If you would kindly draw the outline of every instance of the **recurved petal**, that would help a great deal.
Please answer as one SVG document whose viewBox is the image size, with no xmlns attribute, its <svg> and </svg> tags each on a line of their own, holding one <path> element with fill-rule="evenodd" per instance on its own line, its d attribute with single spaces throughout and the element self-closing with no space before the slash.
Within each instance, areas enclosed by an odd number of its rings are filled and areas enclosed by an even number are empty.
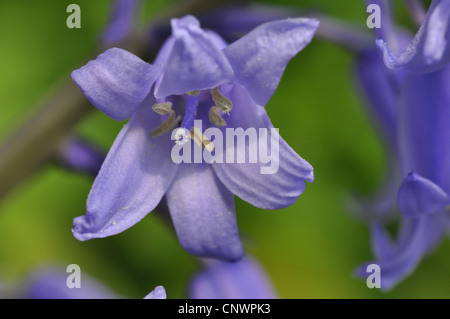
<svg viewBox="0 0 450 319">
<path fill-rule="evenodd" d="M 176 174 L 177 166 L 171 160 L 171 148 L 173 144 L 168 134 L 155 138 L 150 137 L 149 132 L 159 124 L 159 119 L 151 109 L 155 99 L 148 99 L 133 116 L 119 134 L 111 148 L 95 180 L 87 200 L 87 214 L 74 219 L 73 233 L 76 238 L 83 241 L 94 238 L 105 237 L 119 233 L 134 225 L 157 206 Z"/>
<path fill-rule="evenodd" d="M 438 185 L 414 172 L 410 172 L 404 180 L 399 188 L 397 200 L 399 210 L 400 210 L 405 217 L 415 217 L 435 213 L 443 209 L 446 205 L 450 204 L 450 199 L 446 192 L 443 191 Z"/>
<path fill-rule="evenodd" d="M 449 28 L 450 18 L 450 2 L 446 0 L 433 0 L 427 13 L 426 17 L 414 38 L 405 50 L 397 56 L 394 51 L 393 53 L 386 39 L 380 39 L 375 42 L 383 53 L 385 64 L 392 69 L 401 68 L 414 73 L 425 73 L 434 71 L 450 62 L 450 32 Z"/>
<path fill-rule="evenodd" d="M 277 87 L 288 62 L 311 41 L 319 25 L 318 21 L 314 19 L 302 18 L 296 18 L 269 22 L 261 25 L 223 50 L 231 64 L 235 73 L 235 82 L 239 84 L 247 90 L 256 103 L 263 106 L 267 104 Z"/>
<path fill-rule="evenodd" d="M 281 137 L 278 132 L 273 126 L 264 108 L 254 103 L 247 92 L 237 85 L 226 95 L 234 104 L 230 116 L 226 117 L 227 127 L 222 129 L 226 138 L 225 153 L 223 163 L 213 163 L 214 170 L 221 181 L 231 192 L 254 206 L 265 209 L 276 209 L 285 207 L 293 204 L 305 189 L 305 180 L 312 182 L 314 178 L 312 166 L 298 155 Z M 246 133 L 245 142 L 237 136 L 243 137 Z M 231 144 L 229 140 L 236 140 Z"/>
<path fill-rule="evenodd" d="M 166 194 L 167 202 L 179 241 L 185 250 L 192 254 L 199 256 L 217 258 L 225 260 L 237 260 L 243 257 L 244 251 L 240 241 L 235 213 L 233 194 L 227 190 L 217 178 L 209 164 L 182 163 L 179 168 L 176 178 Z"/>
<path fill-rule="evenodd" d="M 377 222 L 371 226 L 371 237 L 372 249 L 375 256 L 380 259 L 384 259 L 391 258 L 395 252 L 394 247 L 392 240 L 381 223 Z"/>
<path fill-rule="evenodd" d="M 446 216 L 444 212 L 412 219 L 404 219 L 401 228 L 402 235 L 399 241 L 395 246 L 391 255 L 364 264 L 357 269 L 355 273 L 357 276 L 366 279 L 371 274 L 367 272 L 367 266 L 371 264 L 375 264 L 379 266 L 381 271 L 380 277 L 381 281 L 381 289 L 386 291 L 391 289 L 413 272 L 424 256 L 440 242 L 444 233 L 446 227 L 444 220 Z"/>
<path fill-rule="evenodd" d="M 200 24 L 196 18 L 192 16 L 186 16 L 180 19 L 175 19 L 171 20 L 172 30 L 173 46 L 166 62 L 162 77 L 158 80 L 155 93 L 157 98 L 163 98 L 170 95 L 177 94 L 183 94 L 190 91 L 207 89 L 215 87 L 224 82 L 230 82 L 233 78 L 233 71 L 227 59 L 220 49 L 216 44 L 216 39 L 200 28 Z"/>
<path fill-rule="evenodd" d="M 111 48 L 98 56 L 95 60 L 91 60 L 84 66 L 72 72 L 71 76 L 73 80 L 79 87 L 84 94 L 94 106 L 115 120 L 120 121 L 127 119 L 135 112 L 137 108 L 149 93 L 152 86 L 156 80 L 160 73 L 160 67 L 154 66 L 145 62 L 133 54 L 125 50 L 117 48 Z"/>
</svg>

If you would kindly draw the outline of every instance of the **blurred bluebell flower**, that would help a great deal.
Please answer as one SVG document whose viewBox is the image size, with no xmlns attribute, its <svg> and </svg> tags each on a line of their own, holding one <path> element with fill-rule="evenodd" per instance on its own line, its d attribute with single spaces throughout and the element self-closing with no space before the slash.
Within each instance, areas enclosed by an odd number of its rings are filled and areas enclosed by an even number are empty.
<svg viewBox="0 0 450 319">
<path fill-rule="evenodd" d="M 156 288 L 143 298 L 146 299 L 167 299 L 167 295 L 165 290 L 163 286 L 157 286 Z"/>
<path fill-rule="evenodd" d="M 253 29 L 262 24 L 272 21 L 284 19 L 295 16 L 305 16 L 295 7 L 288 7 L 248 2 L 232 2 L 231 5 L 215 7 L 214 9 L 206 10 L 201 10 L 196 14 L 196 18 L 200 21 L 202 28 L 214 31 L 219 34 L 226 41 L 230 43 L 235 41 Z M 159 22 L 157 21 L 149 25 L 149 37 L 153 45 L 161 45 L 171 33 L 171 27 L 164 21 Z"/>
<path fill-rule="evenodd" d="M 378 47 L 383 51 L 385 64 L 390 68 L 397 68 L 406 70 L 410 72 L 420 73 L 429 72 L 436 70 L 443 66 L 447 65 L 450 61 L 450 2 L 447 0 L 433 0 L 425 18 L 417 33 L 405 49 L 397 51 L 390 47 L 391 43 L 385 38 L 381 38 L 376 41 Z"/>
<path fill-rule="evenodd" d="M 86 174 L 93 176 L 97 175 L 105 158 L 106 154 L 97 146 L 85 139 L 78 137 L 69 137 L 62 142 L 57 156 L 58 164 L 70 170 Z"/>
<path fill-rule="evenodd" d="M 17 298 L 22 299 L 123 299 L 124 297 L 115 293 L 110 289 L 100 282 L 84 273 L 82 274 L 79 287 L 68 288 L 67 282 L 69 274 L 64 271 L 58 266 L 47 266 L 35 269 L 23 282 L 16 292 Z M 153 290 L 143 299 L 165 299 L 166 295 L 164 287 L 158 286 Z"/>
<path fill-rule="evenodd" d="M 259 264 L 252 258 L 247 257 L 235 262 L 226 262 L 214 260 L 205 260 L 205 269 L 199 272 L 192 277 L 189 287 L 189 298 L 196 299 L 274 299 L 278 298 L 277 294 L 270 280 L 265 272 Z"/>
<path fill-rule="evenodd" d="M 288 62 L 310 42 L 318 26 L 318 20 L 301 18 L 269 22 L 258 27 L 229 46 L 218 34 L 200 28 L 198 20 L 192 16 L 171 20 L 172 33 L 161 49 L 153 64 L 148 64 L 125 50 L 114 48 L 108 50 L 86 65 L 72 73 L 72 78 L 92 104 L 115 120 L 121 121 L 131 117 L 116 139 L 94 183 L 88 198 L 86 215 L 74 219 L 73 235 L 80 240 L 110 236 L 121 232 L 135 224 L 156 207 L 164 195 L 181 245 L 191 254 L 234 260 L 243 257 L 243 249 L 239 238 L 234 207 L 234 194 L 253 205 L 265 209 L 276 209 L 291 205 L 305 189 L 305 181 L 313 181 L 313 168 L 274 132 L 279 140 L 279 168 L 276 174 L 260 174 L 261 162 L 251 163 L 175 164 L 170 157 L 174 143 L 167 132 L 178 124 L 176 114 L 184 114 L 180 127 L 190 131 L 195 118 L 219 126 L 238 128 L 273 128 L 264 107 L 276 89 Z M 209 117 L 212 104 L 222 104 L 222 110 L 229 114 L 225 121 L 220 113 L 212 122 Z"/>
<path fill-rule="evenodd" d="M 372 107 L 378 115 L 377 120 L 385 130 L 385 134 L 391 141 L 389 150 L 393 153 L 390 157 L 391 161 L 398 161 L 394 165 L 399 174 L 394 174 L 391 185 L 396 185 L 389 200 L 396 200 L 398 209 L 401 213 L 397 239 L 391 239 L 386 230 L 383 214 L 372 214 L 371 228 L 373 247 L 376 260 L 363 265 L 355 272 L 362 277 L 367 277 L 366 264 L 375 263 L 381 267 L 381 288 L 387 291 L 413 272 L 424 256 L 430 253 L 440 242 L 448 229 L 449 213 L 446 208 L 450 203 L 450 127 L 448 123 L 450 116 L 448 86 L 450 82 L 450 66 L 443 56 L 433 62 L 423 52 L 433 55 L 437 52 L 445 52 L 450 44 L 445 38 L 435 35 L 434 40 L 429 38 L 437 25 L 445 27 L 448 20 L 442 20 L 434 12 L 448 8 L 439 1 L 433 1 L 426 18 L 415 38 L 410 42 L 404 33 L 399 32 L 390 18 L 386 1 L 371 1 L 381 5 L 383 9 L 383 18 L 388 27 L 381 31 L 389 40 L 391 48 L 395 47 L 397 52 L 410 52 L 410 62 L 395 62 L 384 60 L 387 67 L 382 68 L 372 67 L 380 64 L 381 58 L 373 54 L 371 59 L 361 59 L 360 70 L 369 70 L 373 72 L 360 72 L 361 79 Z M 386 55 L 386 46 L 381 48 Z M 389 205 L 384 205 L 385 210 L 389 210 Z M 422 74 L 411 73 L 420 71 Z"/>
<path fill-rule="evenodd" d="M 140 0 L 114 0 L 116 1 L 111 1 L 112 5 L 110 12 L 109 20 L 101 36 L 101 42 L 107 46 L 111 46 L 116 44 L 124 39 L 130 32 L 136 20 L 136 14 Z"/>
</svg>

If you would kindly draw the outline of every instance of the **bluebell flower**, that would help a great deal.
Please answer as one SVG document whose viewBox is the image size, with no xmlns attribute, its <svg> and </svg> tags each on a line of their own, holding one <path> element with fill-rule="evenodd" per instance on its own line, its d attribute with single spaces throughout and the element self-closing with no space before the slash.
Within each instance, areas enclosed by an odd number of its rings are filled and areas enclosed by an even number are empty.
<svg viewBox="0 0 450 319">
<path fill-rule="evenodd" d="M 205 268 L 193 276 L 189 285 L 189 298 L 194 299 L 274 299 L 278 298 L 277 294 L 270 280 L 264 270 L 257 261 L 248 257 L 235 262 L 227 262 L 215 260 L 205 260 Z"/>
<path fill-rule="evenodd" d="M 433 1 L 428 11 L 427 16 L 415 37 L 411 40 L 394 25 L 387 10 L 387 3 L 383 1 L 370 1 L 380 4 L 383 9 L 383 21 L 388 21 L 387 26 L 381 32 L 390 39 L 387 43 L 377 40 L 377 44 L 384 54 L 385 69 L 375 69 L 369 65 L 380 65 L 381 58 L 374 55 L 359 67 L 375 72 L 361 72 L 360 74 L 378 121 L 385 130 L 385 134 L 391 141 L 389 150 L 394 154 L 389 158 L 398 163 L 394 164 L 397 173 L 392 180 L 396 187 L 388 190 L 396 196 L 388 198 L 394 199 L 400 212 L 397 238 L 393 239 L 386 230 L 386 222 L 381 215 L 372 214 L 371 229 L 373 248 L 376 259 L 361 266 L 356 273 L 362 277 L 367 277 L 366 266 L 372 263 L 378 264 L 381 269 L 381 288 L 388 291 L 413 272 L 423 258 L 430 253 L 440 243 L 448 229 L 450 216 L 447 208 L 450 203 L 450 129 L 448 123 L 450 116 L 448 86 L 450 79 L 450 66 L 445 56 L 450 44 L 437 30 L 447 29 L 449 19 L 442 20 L 442 16 L 448 8 L 444 2 Z M 394 62 L 392 52 L 393 47 L 398 52 L 404 52 Z M 385 92 L 382 94 L 369 94 L 373 92 Z M 431 59 L 441 52 L 439 58 Z M 389 210 L 389 204 L 383 207 Z"/>
<path fill-rule="evenodd" d="M 303 159 L 275 132 L 279 142 L 279 168 L 276 174 L 259 174 L 263 163 L 225 163 L 175 164 L 170 157 L 174 143 L 168 131 L 177 125 L 189 132 L 195 119 L 220 127 L 225 133 L 225 128 L 273 128 L 264 107 L 276 89 L 287 63 L 310 42 L 318 26 L 318 20 L 299 18 L 269 22 L 260 26 L 230 45 L 214 32 L 203 30 L 193 15 L 171 20 L 172 33 L 161 49 L 153 64 L 149 64 L 127 51 L 116 48 L 109 49 L 94 60 L 72 73 L 72 78 L 93 105 L 115 120 L 120 121 L 130 118 L 114 142 L 89 194 L 86 215 L 74 219 L 73 233 L 78 240 L 85 240 L 118 234 L 138 222 L 158 205 L 164 195 L 181 245 L 191 254 L 231 260 L 241 259 L 243 250 L 239 237 L 234 207 L 234 194 L 257 207 L 265 209 L 279 209 L 293 204 L 305 189 L 305 181 L 313 182 L 313 167 Z M 213 105 L 223 103 L 222 109 L 210 123 L 209 115 Z"/>
</svg>

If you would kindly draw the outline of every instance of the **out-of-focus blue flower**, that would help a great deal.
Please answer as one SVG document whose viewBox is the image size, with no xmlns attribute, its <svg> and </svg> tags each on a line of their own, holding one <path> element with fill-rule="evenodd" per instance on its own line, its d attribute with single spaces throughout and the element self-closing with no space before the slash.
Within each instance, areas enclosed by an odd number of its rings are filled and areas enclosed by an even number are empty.
<svg viewBox="0 0 450 319">
<path fill-rule="evenodd" d="M 262 4 L 259 3 L 245 2 L 238 3 L 234 2 L 230 5 L 217 7 L 213 9 L 204 11 L 200 10 L 196 15 L 202 26 L 205 29 L 211 30 L 219 34 L 223 39 L 229 43 L 233 42 L 261 24 L 276 20 L 284 19 L 295 16 L 304 16 L 297 8 Z M 165 21 L 153 23 L 149 27 L 149 38 L 155 45 L 159 43 L 162 44 L 171 33 L 170 27 Z"/>
<path fill-rule="evenodd" d="M 446 65 L 450 62 L 450 4 L 449 0 L 433 0 L 426 16 L 416 35 L 405 49 L 397 52 L 390 47 L 391 43 L 385 38 L 381 38 L 376 41 L 377 46 L 383 51 L 385 64 L 390 68 L 401 69 L 411 72 L 421 73 L 434 71 Z"/>
<path fill-rule="evenodd" d="M 233 260 L 243 257 L 243 249 L 239 238 L 234 207 L 234 194 L 253 205 L 265 209 L 281 208 L 293 204 L 305 188 L 305 180 L 313 182 L 313 170 L 310 164 L 297 155 L 279 135 L 279 168 L 276 174 L 260 175 L 261 162 L 253 163 L 174 164 L 171 158 L 171 150 L 174 144 L 167 130 L 177 124 L 176 116 L 185 114 L 180 127 L 190 131 L 195 118 L 210 124 L 208 113 L 215 102 L 210 95 L 215 95 L 232 103 L 232 109 L 226 119 L 226 128 L 273 128 L 264 107 L 276 89 L 287 63 L 310 42 L 318 26 L 318 20 L 301 18 L 274 21 L 261 25 L 231 45 L 227 45 L 218 34 L 201 29 L 198 21 L 192 16 L 171 20 L 172 36 L 166 41 L 153 64 L 148 64 L 125 50 L 112 48 L 72 73 L 72 78 L 92 104 L 118 122 L 131 117 L 116 139 L 94 183 L 88 198 L 86 215 L 74 219 L 73 234 L 80 240 L 110 236 L 121 232 L 135 224 L 156 207 L 164 195 L 181 245 L 189 252 L 196 255 Z M 175 110 L 168 109 L 165 115 L 158 116 L 152 108 L 173 105 Z M 246 150 L 236 150 L 235 154 Z"/>
<path fill-rule="evenodd" d="M 116 294 L 103 284 L 83 272 L 80 278 L 80 287 L 75 287 L 69 288 L 67 282 L 69 274 L 61 270 L 60 266 L 49 266 L 36 269 L 24 280 L 15 292 L 17 298 L 22 299 L 121 299 L 125 297 Z M 167 295 L 163 286 L 158 286 L 143 299 L 165 299 Z"/>
<path fill-rule="evenodd" d="M 84 139 L 76 137 L 71 137 L 62 142 L 58 156 L 58 163 L 67 169 L 95 176 L 97 175 L 105 158 L 105 153 L 99 149 L 99 147 Z"/>
<path fill-rule="evenodd" d="M 165 290 L 163 286 L 157 286 L 156 288 L 143 298 L 146 299 L 167 299 L 166 291 Z"/>
<path fill-rule="evenodd" d="M 101 42 L 107 46 L 111 46 L 116 44 L 121 41 L 129 34 L 134 22 L 136 17 L 135 18 L 136 13 L 140 0 L 116 0 L 112 2 L 112 8 L 111 8 L 109 20 L 101 36 Z"/>
<path fill-rule="evenodd" d="M 196 299 L 274 299 L 278 297 L 276 292 L 266 273 L 256 261 L 250 258 L 246 257 L 236 262 L 226 262 L 214 260 L 205 260 L 205 268 L 191 278 L 189 292 L 189 298 Z"/>
<path fill-rule="evenodd" d="M 401 213 L 397 239 L 390 238 L 381 215 L 373 214 L 371 229 L 374 254 L 377 259 L 361 266 L 356 273 L 362 277 L 367 277 L 366 264 L 375 263 L 381 267 L 381 289 L 389 290 L 413 272 L 422 259 L 439 244 L 448 228 L 449 213 L 446 208 L 450 202 L 450 127 L 448 123 L 450 119 L 450 97 L 449 93 L 450 67 L 445 57 L 449 44 L 447 39 L 437 34 L 438 25 L 447 29 L 448 19 L 442 20 L 442 14 L 449 8 L 442 1 L 433 1 L 426 18 L 418 33 L 408 45 L 404 33 L 399 32 L 389 17 L 387 1 L 369 1 L 379 4 L 383 9 L 383 21 L 387 21 L 388 28 L 381 31 L 390 39 L 389 45 L 399 52 L 408 52 L 410 59 L 400 58 L 395 62 L 386 60 L 386 47 L 380 48 L 384 53 L 386 68 L 375 67 L 382 59 L 373 54 L 370 59 L 361 61 L 359 74 L 371 105 L 386 136 L 390 141 L 391 161 L 398 161 L 393 165 L 399 172 L 393 177 L 391 185 L 397 185 L 389 200 L 396 199 L 398 209 Z M 431 60 L 429 56 L 436 56 L 437 52 L 443 52 L 439 59 Z M 424 72 L 428 70 L 428 73 L 417 74 L 412 72 Z M 389 204 L 383 207 L 389 210 Z M 398 175 L 403 181 L 396 179 Z"/>
</svg>

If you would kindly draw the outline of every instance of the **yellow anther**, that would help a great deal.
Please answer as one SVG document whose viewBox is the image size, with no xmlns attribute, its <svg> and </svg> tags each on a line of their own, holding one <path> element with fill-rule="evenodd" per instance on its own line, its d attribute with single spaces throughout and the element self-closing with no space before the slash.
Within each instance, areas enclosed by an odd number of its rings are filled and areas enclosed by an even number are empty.
<svg viewBox="0 0 450 319">
<path fill-rule="evenodd" d="M 229 99 L 222 95 L 220 91 L 219 90 L 219 86 L 211 90 L 211 95 L 214 102 L 223 112 L 229 114 L 229 113 L 233 107 L 232 103 Z"/>
<path fill-rule="evenodd" d="M 170 113 L 168 117 L 161 125 L 154 129 L 150 132 L 150 136 L 154 138 L 159 136 L 165 133 L 170 131 L 181 121 L 181 117 L 176 117 L 176 115 L 174 111 L 170 111 Z"/>
<path fill-rule="evenodd" d="M 209 111 L 208 113 L 209 121 L 213 124 L 219 127 L 221 127 L 226 126 L 226 122 L 222 117 L 220 114 L 221 108 L 217 106 L 212 106 Z"/>
<path fill-rule="evenodd" d="M 196 90 L 192 91 L 186 92 L 186 94 L 191 96 L 195 96 L 199 95 L 200 91 L 201 90 Z"/>
<path fill-rule="evenodd" d="M 172 110 L 172 103 L 170 102 L 165 102 L 163 103 L 158 103 L 153 105 L 152 108 L 155 112 L 161 115 L 164 115 L 170 113 Z"/>
</svg>

